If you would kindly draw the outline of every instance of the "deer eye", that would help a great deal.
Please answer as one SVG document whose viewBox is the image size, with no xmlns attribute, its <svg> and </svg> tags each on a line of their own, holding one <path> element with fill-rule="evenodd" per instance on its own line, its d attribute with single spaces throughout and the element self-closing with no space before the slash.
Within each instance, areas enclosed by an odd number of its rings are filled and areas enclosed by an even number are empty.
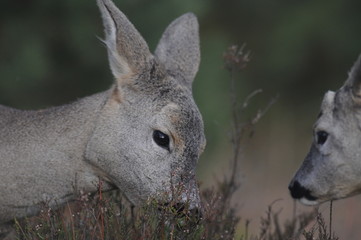
<svg viewBox="0 0 361 240">
<path fill-rule="evenodd" d="M 317 144 L 322 145 L 326 142 L 328 137 L 328 133 L 324 131 L 318 131 L 317 134 Z"/>
<path fill-rule="evenodd" d="M 153 133 L 153 139 L 157 145 L 169 151 L 170 150 L 169 146 L 170 142 L 169 136 L 166 134 L 158 130 L 155 130 Z"/>
</svg>

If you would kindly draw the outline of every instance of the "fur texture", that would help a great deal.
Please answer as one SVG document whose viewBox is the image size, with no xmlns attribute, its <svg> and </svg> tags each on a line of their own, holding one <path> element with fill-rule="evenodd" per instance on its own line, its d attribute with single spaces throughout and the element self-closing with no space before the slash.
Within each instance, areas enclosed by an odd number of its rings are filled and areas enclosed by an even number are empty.
<svg viewBox="0 0 361 240">
<path fill-rule="evenodd" d="M 289 187 L 292 196 L 304 203 L 309 205 L 318 204 L 326 201 L 349 197 L 356 194 L 361 193 L 361 132 L 361 111 L 360 113 L 361 102 L 360 98 L 361 94 L 361 55 L 354 65 L 345 84 L 336 92 L 329 91 L 325 95 L 321 107 L 321 111 L 313 129 L 314 135 L 314 140 L 310 150 L 302 165 L 292 180 Z"/>
<path fill-rule="evenodd" d="M 105 189 L 119 188 L 133 204 L 138 204 L 165 191 L 170 191 L 172 184 L 184 186 L 182 202 L 188 201 L 192 208 L 200 208 L 200 203 L 198 189 L 195 178 L 195 170 L 198 159 L 205 145 L 205 141 L 202 118 L 192 96 L 191 85 L 198 69 L 200 59 L 199 48 L 198 23 L 194 14 L 185 14 L 171 23 L 162 37 L 154 55 L 150 53 L 146 43 L 139 33 L 120 10 L 109 0 L 98 0 L 98 5 L 103 19 L 105 30 L 105 43 L 107 47 L 110 65 L 115 81 L 113 86 L 107 91 L 87 97 L 68 105 L 37 111 L 22 111 L 0 105 L 0 192 L 0 223 L 5 223 L 17 218 L 37 214 L 40 203 L 46 202 L 54 206 L 73 199 L 75 193 L 80 190 L 91 192 L 96 191 L 99 178 L 106 182 Z M 153 134 L 156 130 L 166 134 L 170 138 L 168 150 L 160 146 L 153 138 Z"/>
</svg>

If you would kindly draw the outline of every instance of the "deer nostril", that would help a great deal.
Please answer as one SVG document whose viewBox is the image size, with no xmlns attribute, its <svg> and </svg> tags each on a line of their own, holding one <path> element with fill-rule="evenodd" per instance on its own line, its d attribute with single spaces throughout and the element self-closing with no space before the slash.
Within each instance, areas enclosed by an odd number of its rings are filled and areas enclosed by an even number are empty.
<svg viewBox="0 0 361 240">
<path fill-rule="evenodd" d="M 312 193 L 307 189 L 302 186 L 298 181 L 294 181 L 292 185 L 292 183 L 288 186 L 291 196 L 295 199 L 300 199 L 304 197 L 305 198 L 311 201 L 314 201 L 318 199 L 310 194 Z"/>
</svg>

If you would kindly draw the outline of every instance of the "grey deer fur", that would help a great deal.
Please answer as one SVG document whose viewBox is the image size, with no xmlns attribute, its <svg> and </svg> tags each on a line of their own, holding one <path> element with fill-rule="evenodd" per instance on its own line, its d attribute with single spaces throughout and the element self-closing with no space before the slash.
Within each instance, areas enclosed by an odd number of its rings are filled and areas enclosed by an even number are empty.
<svg viewBox="0 0 361 240">
<path fill-rule="evenodd" d="M 195 177 L 195 170 L 198 159 L 205 146 L 205 140 L 202 117 L 193 99 L 191 85 L 198 70 L 200 59 L 198 23 L 196 18 L 192 13 L 185 14 L 171 23 L 165 31 L 153 56 L 149 50 L 147 44 L 132 24 L 111 0 L 97 0 L 105 28 L 105 44 L 107 48 L 111 70 L 115 79 L 114 85 L 108 90 L 79 100 L 70 104 L 37 111 L 22 111 L 0 105 L 0 225 L 15 219 L 37 214 L 39 210 L 39 203 L 45 202 L 54 207 L 73 199 L 75 191 L 95 192 L 100 178 L 105 182 L 104 190 L 110 189 L 114 186 L 120 189 L 130 202 L 136 205 L 141 203 L 150 197 L 156 197 L 163 192 L 169 192 L 173 184 L 183 185 L 182 201 L 188 201 L 192 209 L 200 207 L 199 193 Z M 157 145 L 152 136 L 156 129 L 169 136 L 170 142 L 167 148 Z"/>
<path fill-rule="evenodd" d="M 350 72 L 348 78 L 342 87 L 335 92 L 329 91 L 325 94 L 321 107 L 321 111 L 317 120 L 313 127 L 314 139 L 311 148 L 302 165 L 297 172 L 291 182 L 289 188 L 293 197 L 308 205 L 318 204 L 326 201 L 344 198 L 361 193 L 361 54 Z"/>
</svg>

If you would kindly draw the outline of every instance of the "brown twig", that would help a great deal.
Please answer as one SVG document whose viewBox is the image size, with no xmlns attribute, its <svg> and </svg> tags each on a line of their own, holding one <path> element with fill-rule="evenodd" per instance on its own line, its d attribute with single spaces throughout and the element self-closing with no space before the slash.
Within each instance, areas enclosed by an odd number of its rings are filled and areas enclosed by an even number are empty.
<svg viewBox="0 0 361 240">
<path fill-rule="evenodd" d="M 332 216 L 333 210 L 332 212 L 333 208 L 333 202 L 331 199 L 330 204 L 330 209 L 329 224 L 329 239 L 331 240 L 332 238 Z"/>
</svg>

